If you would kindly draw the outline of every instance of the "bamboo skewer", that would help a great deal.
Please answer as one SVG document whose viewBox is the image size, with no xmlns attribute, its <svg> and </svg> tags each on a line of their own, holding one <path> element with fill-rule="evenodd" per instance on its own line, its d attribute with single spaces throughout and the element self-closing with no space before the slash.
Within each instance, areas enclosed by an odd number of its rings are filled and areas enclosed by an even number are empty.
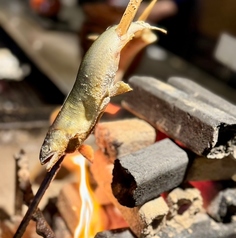
<svg viewBox="0 0 236 238">
<path fill-rule="evenodd" d="M 116 30 L 118 35 L 121 37 L 126 34 L 127 30 L 129 29 L 130 25 L 132 22 L 135 16 L 142 1 L 143 0 L 130 0 L 130 1 L 123 15 L 119 24 L 118 25 Z"/>
</svg>

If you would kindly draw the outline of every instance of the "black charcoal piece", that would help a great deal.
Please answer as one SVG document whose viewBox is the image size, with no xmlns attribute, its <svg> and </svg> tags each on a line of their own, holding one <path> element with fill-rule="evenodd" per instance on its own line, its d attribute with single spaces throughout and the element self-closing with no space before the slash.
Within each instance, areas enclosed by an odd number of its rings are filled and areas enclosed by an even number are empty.
<svg viewBox="0 0 236 238">
<path fill-rule="evenodd" d="M 115 160 L 113 172 L 112 190 L 114 195 L 122 205 L 129 207 L 139 206 L 152 199 L 157 197 L 162 193 L 172 189 L 177 186 L 183 181 L 188 162 L 188 158 L 187 153 L 169 139 L 165 139 L 154 144 L 136 152 L 122 157 Z"/>
<path fill-rule="evenodd" d="M 210 105 L 205 103 L 182 91 L 177 89 L 172 86 L 154 78 L 148 77 L 141 77 L 135 76 L 129 79 L 129 85 L 133 88 L 133 91 L 127 94 L 126 99 L 121 103 L 125 108 L 141 118 L 147 121 L 158 129 L 166 134 L 170 137 L 181 142 L 185 146 L 197 154 L 205 156 L 209 158 L 222 158 L 230 154 L 236 157 L 236 119 L 231 115 Z"/>
<path fill-rule="evenodd" d="M 231 220 L 232 216 L 236 215 L 236 189 L 234 188 L 229 188 L 219 192 L 219 193 L 208 206 L 207 209 L 208 214 L 214 219 L 219 222 L 223 222 L 227 223 L 231 222 Z"/>
<path fill-rule="evenodd" d="M 209 90 L 194 82 L 186 78 L 178 77 L 170 77 L 167 82 L 171 85 L 178 89 L 183 91 L 190 95 L 191 95 L 200 100 L 229 114 L 235 117 L 236 119 L 236 106 L 219 96 L 215 94 Z"/>
<path fill-rule="evenodd" d="M 234 156 L 228 156 L 224 158 L 220 159 L 209 159 L 205 157 L 193 155 L 191 156 L 190 154 L 189 159 L 189 165 L 186 174 L 185 180 L 188 181 L 216 181 L 229 180 L 235 175 L 236 167 L 236 160 L 232 157 Z"/>
</svg>

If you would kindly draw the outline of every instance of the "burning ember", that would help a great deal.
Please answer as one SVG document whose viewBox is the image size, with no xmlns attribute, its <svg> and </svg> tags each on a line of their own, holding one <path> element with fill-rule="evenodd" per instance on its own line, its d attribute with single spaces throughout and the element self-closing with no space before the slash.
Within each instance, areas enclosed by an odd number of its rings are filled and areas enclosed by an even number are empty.
<svg viewBox="0 0 236 238">
<path fill-rule="evenodd" d="M 115 104 L 111 103 L 109 103 L 105 110 L 105 112 L 106 112 L 110 114 L 114 115 L 118 113 L 120 111 L 121 107 Z"/>
</svg>

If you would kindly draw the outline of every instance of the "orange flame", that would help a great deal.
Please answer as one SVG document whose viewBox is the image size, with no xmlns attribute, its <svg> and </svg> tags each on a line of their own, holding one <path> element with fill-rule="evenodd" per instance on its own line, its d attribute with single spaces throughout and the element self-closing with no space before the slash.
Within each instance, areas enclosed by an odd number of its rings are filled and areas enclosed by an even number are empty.
<svg viewBox="0 0 236 238">
<path fill-rule="evenodd" d="M 93 195 L 93 193 L 89 183 L 89 180 L 86 168 L 86 159 L 81 155 L 77 155 L 73 157 L 72 158 L 73 162 L 80 171 L 81 172 L 76 174 L 78 174 L 80 183 L 79 184 L 79 191 L 81 199 L 81 203 L 80 216 L 79 223 L 76 229 L 74 234 L 74 238 L 91 238 L 95 236 L 97 232 L 98 232 L 104 229 L 101 219 L 100 214 L 101 207 L 95 199 Z"/>
</svg>

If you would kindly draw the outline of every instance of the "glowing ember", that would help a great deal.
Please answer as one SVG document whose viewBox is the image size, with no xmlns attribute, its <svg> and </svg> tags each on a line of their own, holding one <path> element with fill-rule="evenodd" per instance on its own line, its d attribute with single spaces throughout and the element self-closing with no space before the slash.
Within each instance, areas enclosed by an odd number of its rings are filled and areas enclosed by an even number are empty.
<svg viewBox="0 0 236 238">
<path fill-rule="evenodd" d="M 73 163 L 78 166 L 78 170 L 80 170 L 80 173 L 76 173 L 79 175 L 79 180 L 80 182 L 79 187 L 79 191 L 81 199 L 81 203 L 80 216 L 79 223 L 76 229 L 74 234 L 74 238 L 82 238 L 86 237 L 87 238 L 93 237 L 97 234 L 96 233 L 102 230 L 103 230 L 103 226 L 101 222 L 100 211 L 100 206 L 96 201 L 93 196 L 92 190 L 91 190 L 87 174 L 86 167 L 86 159 L 81 155 L 77 155 L 72 158 L 73 159 Z"/>
<path fill-rule="evenodd" d="M 121 107 L 112 103 L 109 103 L 106 108 L 105 111 L 107 113 L 114 115 L 121 109 Z"/>
</svg>

